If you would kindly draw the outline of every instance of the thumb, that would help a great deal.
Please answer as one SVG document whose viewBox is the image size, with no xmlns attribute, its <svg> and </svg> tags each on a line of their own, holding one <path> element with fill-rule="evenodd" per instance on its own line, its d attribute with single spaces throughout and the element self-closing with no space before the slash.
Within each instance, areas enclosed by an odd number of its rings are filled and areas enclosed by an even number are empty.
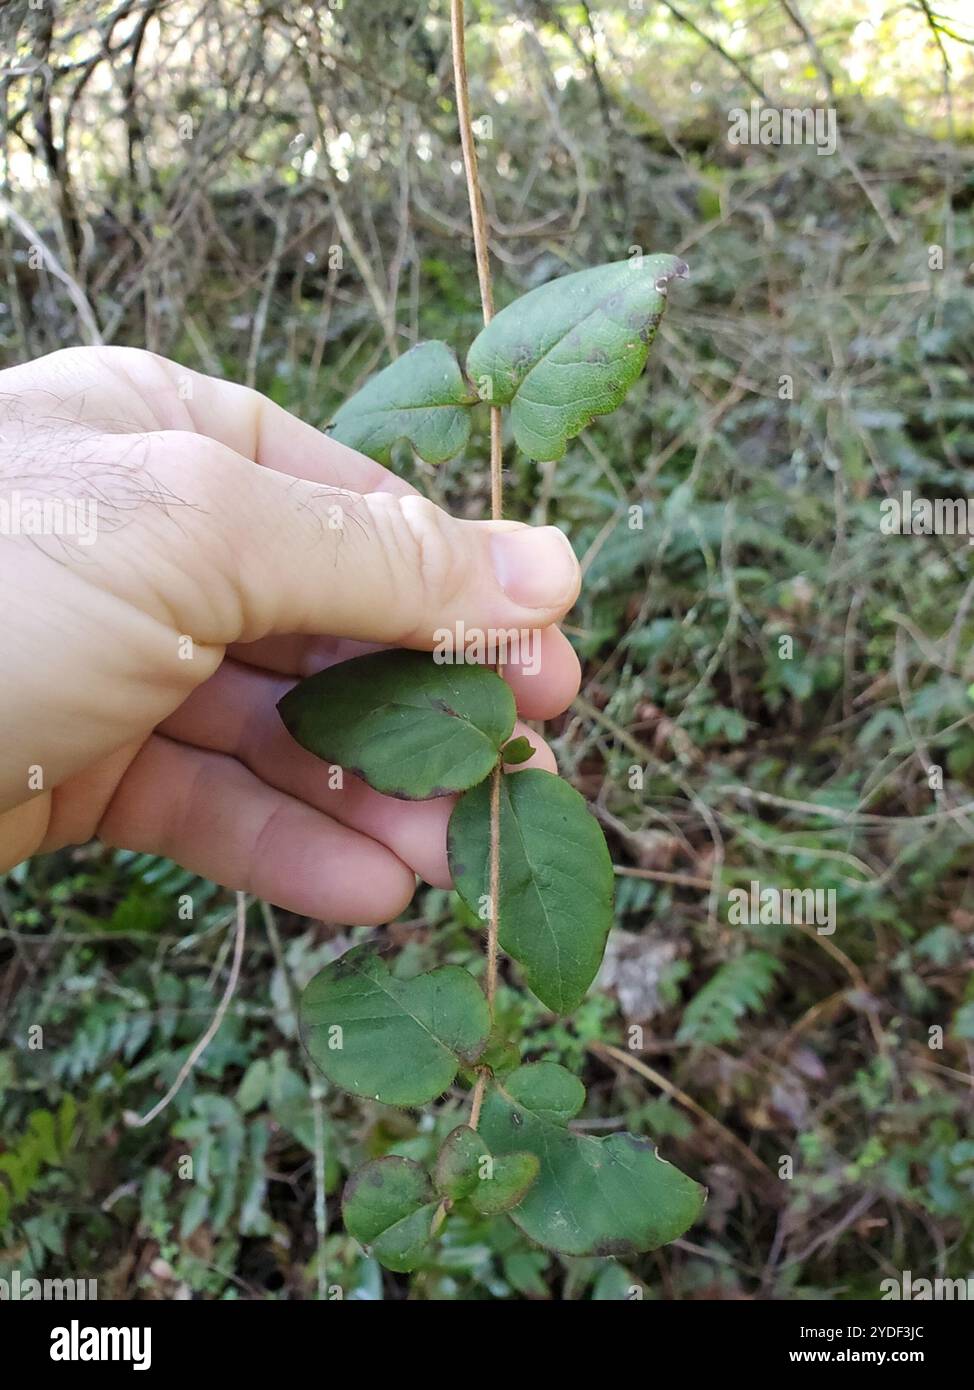
<svg viewBox="0 0 974 1390">
<path fill-rule="evenodd" d="M 153 546 L 167 550 L 165 570 L 174 578 L 170 591 L 161 593 L 168 616 L 201 641 L 223 644 L 252 641 L 273 633 L 326 634 L 424 649 L 434 646 L 436 630 L 462 622 L 467 629 L 540 628 L 559 620 L 576 601 L 580 583 L 579 565 L 567 537 L 555 527 L 532 527 L 513 522 L 460 520 L 419 495 L 348 491 L 262 468 L 219 442 L 189 434 L 169 432 L 154 437 L 161 454 L 155 471 L 169 494 L 190 505 L 143 511 Z"/>
</svg>

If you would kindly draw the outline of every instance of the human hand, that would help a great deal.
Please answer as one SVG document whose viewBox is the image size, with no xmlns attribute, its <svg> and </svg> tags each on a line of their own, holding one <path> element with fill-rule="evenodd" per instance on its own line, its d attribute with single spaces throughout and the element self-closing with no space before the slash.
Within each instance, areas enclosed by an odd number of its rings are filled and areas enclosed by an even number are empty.
<svg viewBox="0 0 974 1390">
<path fill-rule="evenodd" d="M 449 886 L 445 842 L 452 797 L 414 804 L 379 795 L 346 772 L 341 789 L 329 785 L 328 767 L 292 742 L 274 705 L 294 679 L 383 644 L 431 650 L 436 629 L 541 629 L 539 672 L 515 663 L 504 668 L 523 718 L 548 719 L 565 708 L 578 689 L 578 662 L 556 623 L 578 596 L 579 568 L 567 540 L 556 529 L 452 518 L 385 469 L 306 425 L 251 390 L 189 371 L 150 353 L 124 348 L 75 348 L 0 373 L 0 532 L 0 586 L 5 597 L 5 655 L 0 674 L 0 870 L 34 854 L 99 836 L 109 844 L 165 855 L 204 876 L 301 913 L 349 924 L 386 922 L 402 911 L 414 891 L 414 872 L 436 885 Z M 26 534 L 46 498 L 50 513 L 81 525 L 76 534 Z M 555 768 L 542 743 L 530 765 Z"/>
</svg>

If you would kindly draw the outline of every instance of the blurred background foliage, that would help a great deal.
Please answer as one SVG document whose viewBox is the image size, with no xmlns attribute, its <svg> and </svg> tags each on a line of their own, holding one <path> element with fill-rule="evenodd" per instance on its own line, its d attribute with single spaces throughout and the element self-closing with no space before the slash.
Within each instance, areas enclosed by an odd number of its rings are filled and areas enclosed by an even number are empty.
<svg viewBox="0 0 974 1390">
<path fill-rule="evenodd" d="M 874 1298 L 888 1275 L 965 1277 L 974 1271 L 974 893 L 970 877 L 974 802 L 974 581 L 966 537 L 884 536 L 878 524 L 883 496 L 965 497 L 974 450 L 973 28 L 961 0 L 631 0 L 470 5 L 469 65 L 499 304 L 562 272 L 644 251 L 677 251 L 689 261 L 644 376 L 622 409 L 574 440 L 564 461 L 541 468 L 507 454 L 509 515 L 564 526 L 581 556 L 587 586 L 567 626 L 585 665 L 579 703 L 548 730 L 565 774 L 593 801 L 618 865 L 617 927 L 600 983 L 573 1020 L 557 1021 L 519 990 L 502 991 L 501 1013 L 524 1032 L 524 1052 L 581 1066 L 589 1089 L 586 1128 L 645 1132 L 711 1192 L 704 1218 L 682 1241 L 634 1264 L 556 1259 L 530 1247 L 507 1222 L 451 1227 L 432 1266 L 407 1277 L 380 1271 L 342 1231 L 336 1195 L 354 1163 L 389 1150 L 426 1159 L 460 1113 L 459 1092 L 426 1119 L 325 1092 L 308 1073 L 293 1029 L 292 991 L 359 934 L 252 907 L 244 976 L 216 1038 L 175 1100 L 147 1126 L 130 1123 L 160 1100 L 213 1015 L 226 981 L 232 937 L 231 896 L 166 862 L 88 846 L 21 866 L 0 887 L 0 1278 L 12 1269 L 98 1278 L 101 1297 L 489 1299 Z M 254 385 L 318 426 L 370 373 L 422 337 L 467 347 L 480 318 L 452 93 L 446 3 L 165 0 L 12 4 L 0 8 L 4 284 L 0 288 L 0 351 L 6 364 L 77 341 L 129 342 Z M 389 928 L 403 970 L 451 959 L 478 969 L 478 935 L 453 895 L 420 887 L 410 918 Z M 839 150 L 729 144 L 729 111 L 751 103 L 837 110 Z M 836 933 L 728 921 L 728 890 L 751 882 L 836 891 Z M 436 472 L 404 456 L 399 465 L 431 496 L 462 515 L 486 513 L 488 449 L 481 431 L 464 457 Z"/>
</svg>

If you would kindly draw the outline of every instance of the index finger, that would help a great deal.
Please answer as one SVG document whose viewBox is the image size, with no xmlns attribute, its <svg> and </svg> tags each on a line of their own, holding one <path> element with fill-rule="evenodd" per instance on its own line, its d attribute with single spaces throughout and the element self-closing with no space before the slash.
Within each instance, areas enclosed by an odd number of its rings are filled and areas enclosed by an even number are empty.
<svg viewBox="0 0 974 1390">
<path fill-rule="evenodd" d="M 150 403 L 162 430 L 195 430 L 258 465 L 283 474 L 359 493 L 386 492 L 399 496 L 414 494 L 417 490 L 388 469 L 317 430 L 250 387 L 199 373 L 155 354 L 136 349 L 114 348 L 92 349 L 125 374 Z"/>
</svg>

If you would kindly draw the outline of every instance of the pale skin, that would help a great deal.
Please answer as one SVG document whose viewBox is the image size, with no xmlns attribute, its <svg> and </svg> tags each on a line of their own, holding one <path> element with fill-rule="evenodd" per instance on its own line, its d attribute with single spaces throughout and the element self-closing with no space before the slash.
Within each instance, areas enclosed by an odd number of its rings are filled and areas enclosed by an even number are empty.
<svg viewBox="0 0 974 1390">
<path fill-rule="evenodd" d="M 379 795 L 346 773 L 342 788 L 330 787 L 328 767 L 289 739 L 274 706 L 299 676 L 381 644 L 430 650 L 438 628 L 543 628 L 540 672 L 505 667 L 523 719 L 547 720 L 565 709 L 579 688 L 578 659 L 555 625 L 576 601 L 580 574 L 569 544 L 555 529 L 452 518 L 376 463 L 320 434 L 251 390 L 203 376 L 135 348 L 75 348 L 0 372 L 0 493 L 97 499 L 98 526 L 93 544 L 59 536 L 0 535 L 4 659 L 0 665 L 0 871 L 36 854 L 99 837 L 110 845 L 161 854 L 225 886 L 245 890 L 287 909 L 347 925 L 387 923 L 406 907 L 418 876 L 447 887 L 446 830 L 452 798 L 412 804 Z M 555 770 L 551 750 L 532 732 L 533 765 Z"/>
</svg>

